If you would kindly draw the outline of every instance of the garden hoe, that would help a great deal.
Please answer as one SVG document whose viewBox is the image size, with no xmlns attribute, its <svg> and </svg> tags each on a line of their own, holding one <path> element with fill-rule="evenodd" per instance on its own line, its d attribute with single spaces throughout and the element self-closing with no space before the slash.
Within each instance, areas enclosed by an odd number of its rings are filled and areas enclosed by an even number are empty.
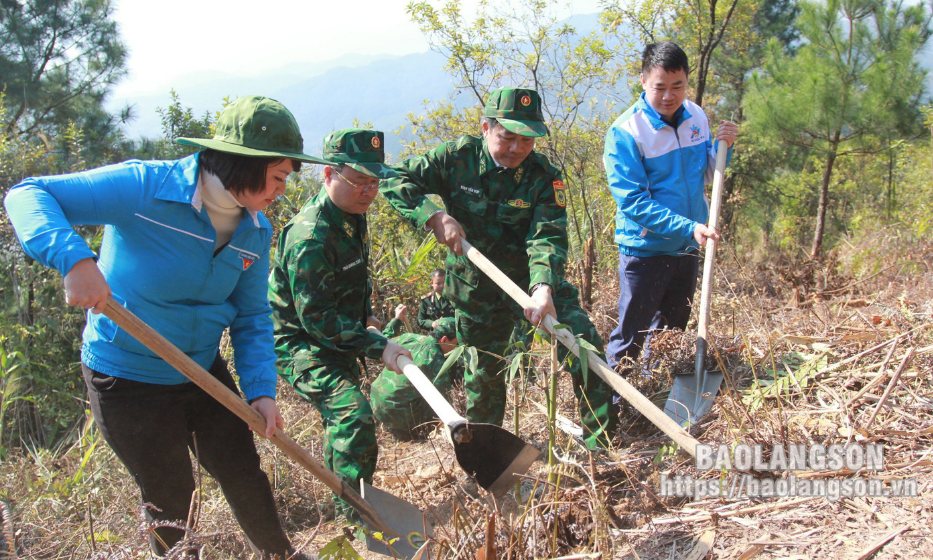
<svg viewBox="0 0 933 560">
<path fill-rule="evenodd" d="M 695 458 L 697 441 L 685 431 L 683 427 L 670 418 L 622 377 L 611 369 L 607 363 L 594 351 L 586 349 L 588 367 L 637 410 L 687 452 Z M 471 261 L 524 309 L 532 305 L 531 297 L 502 272 L 478 250 L 461 237 L 461 244 L 463 251 Z M 580 356 L 581 349 L 574 336 L 568 329 L 554 327 L 558 324 L 554 317 L 547 315 L 542 322 L 543 328 L 553 335 L 576 356 Z"/>
<path fill-rule="evenodd" d="M 695 371 L 676 375 L 664 410 L 667 415 L 682 426 L 693 424 L 709 411 L 723 379 L 722 372 L 710 372 L 705 367 L 708 342 L 708 328 L 715 260 L 718 241 L 707 238 L 704 263 L 696 345 Z M 720 149 L 717 154 L 708 227 L 714 230 L 718 227 L 718 222 L 721 205 L 723 182 L 728 150 Z"/>
<path fill-rule="evenodd" d="M 460 467 L 475 479 L 478 485 L 498 497 L 511 489 L 539 455 L 540 451 L 500 426 L 482 423 L 470 423 L 455 410 L 422 371 L 408 357 L 400 356 L 398 363 L 406 377 L 419 392 L 445 426 Z M 371 332 L 382 335 L 377 329 L 370 327 Z"/>
<path fill-rule="evenodd" d="M 361 488 L 365 500 L 357 492 L 311 456 L 309 452 L 291 439 L 277 427 L 271 440 L 274 444 L 355 509 L 363 519 L 370 533 L 381 533 L 385 541 L 379 540 L 367 534 L 367 546 L 370 551 L 388 556 L 412 560 L 431 533 L 422 511 L 407 501 L 378 490 L 362 481 Z M 107 302 L 104 314 L 119 326 L 171 365 L 245 422 L 258 433 L 262 433 L 266 427 L 264 418 L 243 400 L 171 343 L 110 297 Z"/>
</svg>

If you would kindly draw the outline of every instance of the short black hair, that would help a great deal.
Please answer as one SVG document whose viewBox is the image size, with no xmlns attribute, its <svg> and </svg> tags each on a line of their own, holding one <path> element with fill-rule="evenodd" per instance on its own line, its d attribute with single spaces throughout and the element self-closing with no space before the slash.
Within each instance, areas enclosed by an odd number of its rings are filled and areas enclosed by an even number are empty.
<svg viewBox="0 0 933 560">
<path fill-rule="evenodd" d="M 653 67 L 659 67 L 669 73 L 675 72 L 678 70 L 684 70 L 685 74 L 689 74 L 689 62 L 686 53 L 675 43 L 671 41 L 660 41 L 662 42 L 648 44 L 645 48 L 642 54 L 642 73 L 647 74 Z"/>
<path fill-rule="evenodd" d="M 429 334 L 435 341 L 439 343 L 443 337 L 448 336 L 448 341 L 452 339 L 452 338 L 456 338 L 456 334 L 452 337 L 441 333 L 438 329 L 432 329 Z"/>
<path fill-rule="evenodd" d="M 443 269 L 435 269 L 431 274 L 431 278 L 443 276 L 447 277 L 446 276 L 446 271 Z"/>
<path fill-rule="evenodd" d="M 199 153 L 199 162 L 200 168 L 217 176 L 226 189 L 234 194 L 240 194 L 244 192 L 257 193 L 264 191 L 267 168 L 271 165 L 275 165 L 286 159 L 279 157 L 257 157 L 238 155 L 211 149 L 206 149 Z M 300 170 L 301 162 L 295 159 L 291 159 L 292 169 L 296 172 Z"/>
</svg>

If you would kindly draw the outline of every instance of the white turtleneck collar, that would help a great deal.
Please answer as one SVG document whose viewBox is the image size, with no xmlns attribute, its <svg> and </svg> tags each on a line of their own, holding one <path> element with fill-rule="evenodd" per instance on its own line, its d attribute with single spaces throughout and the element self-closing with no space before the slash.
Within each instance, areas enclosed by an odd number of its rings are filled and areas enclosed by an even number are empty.
<svg viewBox="0 0 933 560">
<path fill-rule="evenodd" d="M 198 185 L 196 194 L 207 211 L 211 222 L 217 234 L 217 238 L 215 242 L 215 251 L 227 244 L 232 238 L 243 216 L 243 206 L 224 186 L 217 176 L 209 172 L 202 170 L 199 175 Z"/>
</svg>

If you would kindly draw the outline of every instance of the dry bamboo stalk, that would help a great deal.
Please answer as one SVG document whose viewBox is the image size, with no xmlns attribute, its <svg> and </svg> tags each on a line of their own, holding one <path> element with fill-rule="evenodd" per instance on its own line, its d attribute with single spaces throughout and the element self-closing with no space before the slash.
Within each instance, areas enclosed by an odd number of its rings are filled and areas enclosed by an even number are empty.
<svg viewBox="0 0 933 560">
<path fill-rule="evenodd" d="M 716 534 L 715 530 L 710 529 L 703 533 L 698 540 L 695 546 L 685 558 L 685 560 L 701 560 L 707 557 L 711 549 L 712 549 Z"/>
<path fill-rule="evenodd" d="M 899 381 L 901 375 L 909 362 L 913 357 L 915 351 L 915 347 L 911 347 L 906 354 L 883 394 L 877 406 L 866 424 L 864 428 L 867 431 L 892 391 Z"/>
<path fill-rule="evenodd" d="M 818 377 L 835 370 L 844 365 L 857 360 L 887 345 L 916 331 L 928 328 L 933 327 L 933 323 L 926 323 L 906 332 L 900 334 L 886 341 L 880 343 L 851 357 L 845 359 L 840 362 L 831 365 L 817 372 L 813 377 Z M 921 349 L 917 352 L 922 355 L 933 351 L 933 345 Z"/>
<path fill-rule="evenodd" d="M 742 515 L 763 511 L 778 510 L 790 508 L 801 504 L 819 499 L 819 497 L 806 497 L 793 500 L 786 502 L 776 502 L 765 504 L 728 512 L 715 513 L 720 518 Z M 656 525 L 708 521 L 712 519 L 712 513 L 708 513 L 686 518 L 655 519 L 651 522 Z"/>
<path fill-rule="evenodd" d="M 743 551 L 741 555 L 736 560 L 749 560 L 753 558 L 759 554 L 764 550 L 765 546 L 758 544 L 753 544 Z"/>
<path fill-rule="evenodd" d="M 897 348 L 899 340 L 895 340 L 891 347 L 889 351 L 878 370 L 878 377 L 882 377 L 887 366 L 890 360 Z M 847 385 L 851 379 L 855 372 L 856 371 L 851 369 L 846 379 L 843 383 L 843 386 Z"/>
<path fill-rule="evenodd" d="M 893 531 L 892 531 L 866 548 L 862 552 L 855 560 L 866 560 L 872 556 L 886 544 L 893 539 L 909 529 L 909 527 L 902 527 Z"/>
<path fill-rule="evenodd" d="M 860 397 L 879 384 L 886 377 L 884 371 L 898 345 L 898 341 L 896 339 L 893 345 L 892 343 L 891 349 L 882 363 L 875 378 L 846 403 L 847 408 L 856 402 Z M 844 382 L 844 386 L 851 377 L 852 373 L 850 371 L 850 377 Z"/>
</svg>

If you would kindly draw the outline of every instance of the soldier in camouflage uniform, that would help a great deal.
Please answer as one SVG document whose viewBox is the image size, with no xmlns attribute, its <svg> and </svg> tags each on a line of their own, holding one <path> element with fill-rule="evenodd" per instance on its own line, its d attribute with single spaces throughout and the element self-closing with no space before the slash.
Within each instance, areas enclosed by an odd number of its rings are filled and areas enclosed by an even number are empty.
<svg viewBox="0 0 933 560">
<path fill-rule="evenodd" d="M 566 190 L 559 171 L 544 156 L 533 151 L 535 138 L 547 135 L 537 91 L 526 89 L 504 88 L 492 91 L 486 104 L 482 138 L 469 136 L 442 145 L 397 167 L 399 177 L 386 181 L 380 192 L 416 228 L 432 228 L 438 240 L 450 249 L 446 263 L 447 274 L 444 292 L 456 311 L 458 341 L 502 356 L 520 308 L 462 254 L 459 240 L 462 235 L 514 281 L 528 286 L 535 305 L 523 311 L 526 318 L 537 325 L 547 312 L 600 349 L 603 343 L 578 302 L 578 291 L 563 278 L 568 243 L 566 229 Z M 485 352 L 480 352 L 477 372 L 466 372 L 467 418 L 472 421 L 501 424 L 504 418 L 505 396 L 504 363 Z M 595 375 L 589 374 L 585 385 L 576 359 L 571 374 L 588 447 L 607 446 L 618 420 L 612 409 L 610 388 Z M 432 202 L 427 194 L 440 195 L 446 212 Z"/>
<path fill-rule="evenodd" d="M 416 427 L 438 419 L 432 409 L 406 377 L 384 369 L 372 384 L 370 391 L 370 400 L 376 418 L 387 427 L 397 439 L 410 440 Z M 448 393 L 453 385 L 453 379 L 462 366 L 456 363 L 441 375 L 437 375 L 445 362 L 445 356 L 457 346 L 456 323 L 453 317 L 439 318 L 430 336 L 408 333 L 398 335 L 400 318 L 398 312 L 383 331 L 385 335 L 411 351 L 415 363 L 433 383 L 442 394 Z"/>
<path fill-rule="evenodd" d="M 384 164 L 383 133 L 371 130 L 349 129 L 332 133 L 324 139 L 324 159 L 332 164 L 323 170 L 324 186 L 283 229 L 279 237 L 269 284 L 269 297 L 273 312 L 278 373 L 321 413 L 324 429 L 323 446 L 325 466 L 357 490 L 361 479 L 371 483 L 377 460 L 375 425 L 370 405 L 360 389 L 361 370 L 358 358 L 362 356 L 381 360 L 391 369 L 398 371 L 396 362 L 399 355 L 411 356 L 409 352 L 397 344 L 366 330 L 367 319 L 372 315 L 370 300 L 372 285 L 368 276 L 369 240 L 365 213 L 377 194 L 379 179 L 395 176 L 395 172 Z M 359 519 L 346 504 L 338 500 L 337 507 L 350 520 L 358 523 Z"/>
<path fill-rule="evenodd" d="M 420 327 L 427 332 L 431 332 L 436 326 L 436 321 L 444 317 L 454 317 L 454 311 L 449 301 L 443 294 L 443 287 L 445 282 L 446 272 L 442 269 L 437 269 L 432 272 L 431 279 L 431 283 L 432 291 L 422 298 L 419 307 L 418 316 L 417 320 Z"/>
</svg>

